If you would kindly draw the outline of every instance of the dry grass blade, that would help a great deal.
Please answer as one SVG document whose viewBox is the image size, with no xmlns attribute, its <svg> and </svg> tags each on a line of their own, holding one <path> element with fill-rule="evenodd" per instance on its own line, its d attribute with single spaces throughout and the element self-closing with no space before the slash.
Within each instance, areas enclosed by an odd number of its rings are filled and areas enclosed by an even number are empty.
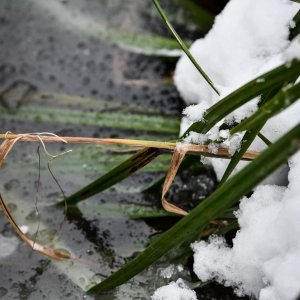
<svg viewBox="0 0 300 300">
<path fill-rule="evenodd" d="M 40 142 L 41 140 L 44 142 L 58 142 L 77 143 L 100 144 L 123 145 L 131 146 L 136 147 L 147 147 L 161 149 L 166 150 L 172 152 L 175 150 L 177 144 L 174 142 L 169 142 L 149 141 L 145 140 L 123 139 L 99 138 L 77 137 L 63 137 L 53 136 L 38 134 L 0 134 L 0 139 L 18 139 L 19 141 L 36 142 Z M 207 145 L 185 144 L 184 145 L 187 153 L 198 154 L 214 157 L 221 158 L 225 158 L 230 159 L 231 155 L 229 154 L 228 149 L 220 147 L 216 153 L 212 153 Z M 247 151 L 244 155 L 242 159 L 245 160 L 252 160 L 256 158 L 259 154 L 259 152 L 251 151 Z"/>
<path fill-rule="evenodd" d="M 70 253 L 67 252 L 67 251 L 50 248 L 39 244 L 27 237 L 21 230 L 14 220 L 5 204 L 1 195 L 0 196 L 0 205 L 6 217 L 11 225 L 12 225 L 16 232 L 22 240 L 26 243 L 35 251 L 39 253 L 49 257 L 53 259 L 60 260 L 64 260 L 73 258 Z"/>
<path fill-rule="evenodd" d="M 168 202 L 165 197 L 175 177 L 179 167 L 183 160 L 187 151 L 185 146 L 181 144 L 178 143 L 177 146 L 174 151 L 169 170 L 164 183 L 163 188 L 161 200 L 162 205 L 165 210 L 169 212 L 174 213 L 181 215 L 186 215 L 189 213 L 184 210 Z"/>
<path fill-rule="evenodd" d="M 55 249 L 50 248 L 39 244 L 27 237 L 22 231 L 14 220 L 5 204 L 0 193 L 0 205 L 6 217 L 17 233 L 21 239 L 25 242 L 35 251 L 54 259 L 61 260 L 70 259 L 73 257 L 67 251 Z M 20 135 L 13 139 L 5 139 L 2 143 L 0 147 L 0 167 L 2 166 L 5 159 L 16 142 L 23 137 Z"/>
<path fill-rule="evenodd" d="M 10 140 L 6 139 L 7 140 L 4 140 L 0 146 L 0 167 L 2 167 L 2 165 L 7 155 L 13 146 L 14 144 L 14 140 Z"/>
<path fill-rule="evenodd" d="M 47 135 L 39 134 L 10 134 L 0 135 L 0 138 L 7 138 L 3 143 L 3 149 L 11 149 L 12 145 L 18 140 L 22 141 L 37 142 L 41 142 L 43 145 L 45 150 L 44 142 L 56 142 L 79 143 L 108 144 L 139 147 L 154 148 L 166 150 L 168 152 L 173 152 L 173 155 L 169 170 L 164 183 L 161 200 L 162 206 L 166 211 L 184 216 L 188 214 L 186 211 L 168 202 L 165 197 L 175 177 L 179 167 L 186 153 L 191 153 L 222 158 L 231 158 L 231 156 L 228 152 L 228 149 L 220 147 L 216 153 L 212 153 L 207 145 L 199 145 L 170 142 L 163 142 L 139 140 L 127 139 L 94 138 L 78 137 L 59 137 L 48 133 Z M 259 153 L 252 151 L 248 151 L 244 153 L 243 160 L 251 160 L 257 157 Z"/>
</svg>

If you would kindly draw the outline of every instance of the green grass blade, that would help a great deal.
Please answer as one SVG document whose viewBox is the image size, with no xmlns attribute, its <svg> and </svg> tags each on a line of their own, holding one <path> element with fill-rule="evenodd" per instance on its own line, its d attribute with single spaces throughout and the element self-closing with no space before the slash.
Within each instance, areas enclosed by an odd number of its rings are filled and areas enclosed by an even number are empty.
<svg viewBox="0 0 300 300">
<path fill-rule="evenodd" d="M 134 52 L 141 53 L 145 55 L 167 57 L 176 57 L 180 56 L 181 51 L 176 42 L 172 39 L 166 37 L 151 33 L 143 32 L 145 33 L 131 32 L 123 32 L 119 30 L 106 29 L 105 31 L 101 29 L 96 28 L 91 34 L 105 41 L 116 44 L 121 48 Z"/>
<path fill-rule="evenodd" d="M 240 160 L 243 154 L 249 147 L 257 135 L 269 146 L 272 144 L 268 139 L 259 132 L 262 128 L 264 125 L 266 121 L 265 121 L 260 125 L 256 126 L 246 132 L 243 138 L 242 143 L 241 149 L 235 153 L 226 170 L 220 183 L 221 185 L 225 182 Z M 272 96 L 273 95 L 276 97 L 272 92 L 263 100 L 265 100 L 263 105 L 269 106 L 267 104 L 270 100 L 268 96 Z M 275 101 L 272 99 L 275 97 L 271 98 L 271 101 Z"/>
<path fill-rule="evenodd" d="M 144 148 L 135 154 L 112 170 L 83 188 L 74 194 L 59 202 L 58 201 L 58 205 L 64 205 L 65 200 L 67 204 L 73 205 L 102 191 L 110 187 L 119 182 L 130 175 L 143 167 L 157 157 L 161 153 L 159 149 L 151 148 Z"/>
<path fill-rule="evenodd" d="M 111 289 L 124 283 L 149 266 L 163 255 L 173 248 L 178 246 L 205 226 L 212 220 L 217 217 L 234 204 L 244 195 L 275 170 L 290 156 L 300 148 L 300 126 L 299 124 L 272 145 L 258 157 L 236 175 L 230 179 L 210 196 L 202 202 L 186 216 L 183 218 L 170 229 L 161 235 L 144 251 L 138 256 L 102 282 L 89 290 L 90 293 L 96 293 Z"/>
<path fill-rule="evenodd" d="M 256 127 L 258 123 L 259 124 L 266 122 L 268 119 L 277 114 L 297 101 L 300 97 L 300 83 L 299 83 L 289 88 L 281 91 L 274 97 L 269 101 L 263 105 L 252 115 L 248 118 L 243 121 L 232 129 L 231 130 L 231 135 L 240 131 L 249 130 Z"/>
<path fill-rule="evenodd" d="M 95 201 L 87 205 L 83 202 L 75 206 L 68 206 L 68 215 L 72 214 L 76 215 L 80 212 L 84 213 L 85 219 L 87 215 L 91 218 L 98 218 L 100 212 L 101 219 L 129 219 L 145 219 L 167 217 L 177 217 L 179 216 L 168 212 L 161 208 L 157 208 L 152 206 L 148 206 L 136 204 L 120 203 L 98 203 Z"/>
<path fill-rule="evenodd" d="M 162 18 L 164 22 L 167 26 L 171 32 L 182 49 L 194 65 L 196 68 L 206 81 L 219 96 L 219 92 L 217 89 L 214 85 L 212 81 L 200 66 L 195 59 L 185 44 L 179 36 L 173 27 L 170 23 L 166 15 L 157 0 L 153 0 L 153 2 Z"/>
<path fill-rule="evenodd" d="M 219 184 L 219 186 L 223 185 L 233 171 L 234 169 L 240 161 L 244 154 L 248 149 L 254 140 L 257 135 L 264 125 L 263 123 L 262 125 L 258 126 L 252 130 L 247 131 L 243 137 L 242 141 L 241 142 L 241 146 L 239 150 L 235 152 L 230 161 Z"/>
<path fill-rule="evenodd" d="M 152 132 L 159 132 L 177 135 L 179 131 L 180 123 L 178 119 L 174 117 L 168 116 L 151 115 L 128 113 L 104 112 L 84 112 L 78 109 L 58 108 L 48 107 L 36 105 L 26 105 L 18 109 L 16 114 L 15 112 L 11 113 L 5 108 L 0 106 L 0 113 L 3 119 L 10 121 L 12 120 L 23 121 L 30 121 L 38 123 L 44 123 L 67 124 L 87 126 L 97 126 L 124 129 L 137 130 Z"/>
<path fill-rule="evenodd" d="M 235 152 L 226 169 L 220 182 L 220 186 L 227 180 L 234 169 L 242 158 L 244 154 L 248 149 L 256 137 L 257 136 L 259 136 L 264 143 L 268 146 L 272 144 L 264 135 L 260 133 L 260 131 L 266 123 L 262 123 L 264 124 L 259 125 L 251 130 L 250 130 L 245 133 L 241 142 L 241 146 L 239 150 Z M 267 91 L 262 95 L 260 100 L 259 102 L 259 106 L 260 106 L 267 102 L 271 99 L 279 92 L 282 87 L 282 85 L 280 85 Z"/>
<path fill-rule="evenodd" d="M 260 139 L 268 146 L 270 146 L 272 143 L 268 138 L 261 133 L 260 132 L 257 134 Z"/>
<path fill-rule="evenodd" d="M 256 78 L 233 92 L 208 109 L 205 114 L 202 121 L 193 123 L 188 129 L 183 136 L 186 136 L 191 130 L 199 133 L 205 133 L 230 113 L 255 97 L 262 94 L 271 88 L 273 88 L 283 83 L 288 82 L 300 75 L 300 60 L 294 60 L 291 62 L 280 66 Z"/>
</svg>

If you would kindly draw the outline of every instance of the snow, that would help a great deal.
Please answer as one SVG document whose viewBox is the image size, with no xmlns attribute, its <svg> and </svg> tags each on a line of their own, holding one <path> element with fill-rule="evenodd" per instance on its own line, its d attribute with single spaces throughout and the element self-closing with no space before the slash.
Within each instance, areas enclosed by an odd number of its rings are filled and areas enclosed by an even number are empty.
<svg viewBox="0 0 300 300">
<path fill-rule="evenodd" d="M 286 50 L 284 55 L 286 60 L 289 61 L 295 58 L 300 59 L 300 36 L 297 36 L 291 43 L 288 49 Z"/>
<path fill-rule="evenodd" d="M 194 252 L 194 270 L 200 280 L 206 281 L 213 278 L 220 282 L 234 287 L 239 295 L 250 295 L 258 297 L 262 300 L 285 300 L 296 299 L 300 294 L 300 238 L 300 218 L 300 207 L 299 203 L 300 187 L 299 183 L 300 173 L 300 152 L 290 160 L 289 184 L 287 188 L 271 185 L 262 185 L 258 187 L 250 198 L 244 198 L 241 202 L 237 215 L 240 229 L 233 241 L 233 248 L 228 247 L 222 238 L 214 237 L 208 242 L 197 242 L 192 245 Z"/>
<path fill-rule="evenodd" d="M 289 25 L 291 20 L 297 11 L 298 5 L 286 0 L 231 0 L 221 14 L 217 16 L 213 27 L 207 35 L 202 39 L 195 41 L 190 50 L 193 55 L 221 92 L 221 96 L 223 97 L 235 89 L 259 75 L 274 67 L 274 64 L 279 63 L 278 58 L 288 46 Z M 201 103 L 200 109 L 210 106 L 220 99 L 206 82 L 186 56 L 182 56 L 177 65 L 174 78 L 177 87 L 183 98 L 188 104 L 197 103 Z"/>
<path fill-rule="evenodd" d="M 219 148 L 220 147 L 228 148 L 229 155 L 233 155 L 236 151 L 240 149 L 241 143 L 244 133 L 237 133 L 231 136 L 230 137 L 229 130 L 221 130 L 217 127 L 213 127 L 207 134 L 201 134 L 193 131 L 189 132 L 188 136 L 184 138 L 183 143 L 203 144 L 208 144 L 208 148 L 210 152 L 216 154 Z M 222 164 L 224 164 L 223 162 L 222 160 Z"/>
<path fill-rule="evenodd" d="M 216 17 L 214 26 L 205 37 L 194 42 L 190 50 L 196 59 L 207 73 L 220 91 L 221 95 L 217 95 L 205 81 L 186 56 L 182 56 L 177 65 L 174 78 L 177 87 L 181 95 L 187 104 L 195 103 L 183 110 L 184 117 L 181 125 L 181 135 L 195 121 L 203 120 L 203 115 L 209 107 L 242 85 L 277 66 L 296 57 L 300 58 L 300 38 L 296 38 L 291 44 L 288 40 L 289 28 L 293 24 L 292 20 L 300 5 L 288 0 L 231 0 L 220 15 Z M 296 102 L 288 109 L 271 119 L 261 131 L 265 136 L 274 141 L 300 121 L 300 103 Z M 258 99 L 254 99 L 226 117 L 226 123 L 239 122 L 256 111 Z M 211 162 L 216 172 L 218 180 L 221 179 L 230 161 L 211 158 Z M 287 174 L 287 168 L 283 168 L 267 179 L 264 183 L 285 184 L 284 178 Z M 267 146 L 257 137 L 250 147 L 251 150 L 261 151 Z M 192 137 L 188 137 L 185 142 L 200 143 L 205 140 L 203 136 L 198 140 L 194 133 Z M 232 141 L 229 150 L 232 155 L 240 146 Z M 248 162 L 240 162 L 232 175 L 245 166 Z M 212 144 L 211 148 L 216 152 L 216 147 Z M 263 80 L 258 79 L 258 83 Z M 216 128 L 221 124 L 216 124 Z"/>
<path fill-rule="evenodd" d="M 187 137 L 184 140 L 185 143 L 202 144 L 205 144 L 208 140 L 208 136 L 205 134 L 200 134 L 196 132 L 191 131 Z"/>
<path fill-rule="evenodd" d="M 167 285 L 157 289 L 151 298 L 153 300 L 197 300 L 196 292 L 192 290 L 186 286 L 182 279 L 178 279 L 176 282 L 172 282 Z"/>
<path fill-rule="evenodd" d="M 182 265 L 176 265 L 172 264 L 167 267 L 161 270 L 160 272 L 160 276 L 164 278 L 170 279 L 172 277 L 177 275 L 184 270 L 184 269 Z"/>
<path fill-rule="evenodd" d="M 240 150 L 241 144 L 242 139 L 244 135 L 243 133 L 238 133 L 232 136 L 228 139 L 229 143 L 228 150 L 230 155 L 234 155 L 235 152 L 239 150 Z"/>
<path fill-rule="evenodd" d="M 292 300 L 300 296 L 300 224 L 300 187 L 299 183 L 300 173 L 300 152 L 289 160 L 289 166 L 283 166 L 259 186 L 249 198 L 243 198 L 236 213 L 240 228 L 230 248 L 222 237 L 211 237 L 210 240 L 197 242 L 192 245 L 194 252 L 194 271 L 201 281 L 213 279 L 227 286 L 233 286 L 237 295 L 247 295 L 263 300 Z M 294 27 L 295 23 L 292 19 L 300 7 L 297 3 L 287 0 L 231 0 L 220 15 L 216 18 L 214 26 L 205 37 L 194 42 L 190 50 L 201 66 L 212 80 L 220 92 L 220 97 L 209 86 L 186 56 L 182 56 L 177 65 L 174 78 L 177 87 L 183 99 L 190 105 L 184 111 L 181 126 L 181 135 L 193 122 L 202 121 L 206 110 L 212 105 L 242 85 L 268 71 L 284 63 L 288 64 L 293 59 L 300 59 L 300 37 L 296 37 L 291 43 L 288 39 L 290 27 Z M 192 132 L 184 140 L 188 143 L 208 144 L 211 150 L 215 152 L 218 146 L 227 147 L 232 156 L 239 148 L 243 133 L 229 137 L 228 132 L 219 129 L 220 122 L 205 135 Z M 273 142 L 294 126 L 300 122 L 300 100 L 287 109 L 270 119 L 261 131 L 269 139 Z M 226 123 L 239 122 L 257 110 L 258 97 L 226 117 Z M 169 285 L 159 288 L 151 299 L 181 299 L 173 297 L 180 294 L 177 283 L 171 281 Z M 220 181 L 229 162 L 224 159 L 206 158 L 202 162 L 212 164 Z M 257 137 L 249 148 L 261 152 L 267 146 Z M 245 166 L 247 162 L 241 162 L 233 174 Z M 258 78 L 257 84 L 263 83 L 263 79 Z"/>
<path fill-rule="evenodd" d="M 27 234 L 29 231 L 29 226 L 25 225 L 23 225 L 19 227 L 22 232 L 22 233 Z"/>
<path fill-rule="evenodd" d="M 188 119 L 193 122 L 199 121 L 203 119 L 203 116 L 208 107 L 208 106 L 205 102 L 201 102 L 201 103 L 193 105 L 191 105 L 187 107 L 183 110 L 183 115 L 189 116 L 188 117 Z"/>
<path fill-rule="evenodd" d="M 160 273 L 160 275 L 164 278 L 171 278 L 175 271 L 175 264 L 174 266 L 173 264 L 163 269 Z"/>
</svg>

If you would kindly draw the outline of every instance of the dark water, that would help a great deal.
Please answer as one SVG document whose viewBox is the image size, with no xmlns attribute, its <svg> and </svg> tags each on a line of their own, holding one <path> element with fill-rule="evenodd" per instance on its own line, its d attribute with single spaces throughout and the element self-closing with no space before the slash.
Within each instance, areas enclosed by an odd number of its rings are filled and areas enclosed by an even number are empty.
<svg viewBox="0 0 300 300">
<path fill-rule="evenodd" d="M 163 52 L 159 52 L 149 39 L 149 34 L 169 37 L 150 1 L 84 0 L 63 1 L 17 0 L 1 0 L 0 5 L 0 132 L 51 132 L 64 136 L 121 137 L 166 140 L 177 137 L 181 110 L 184 105 L 170 79 L 176 62 L 173 53 L 170 57 Z M 105 295 L 87 296 L 84 290 L 110 274 L 143 249 L 155 235 L 174 223 L 174 219 L 134 219 L 129 216 L 136 207 L 159 208 L 159 190 L 151 195 L 141 192 L 158 179 L 167 171 L 169 157 L 163 158 L 136 175 L 125 180 L 120 184 L 69 209 L 66 218 L 63 211 L 51 205 L 62 195 L 59 187 L 48 171 L 46 154 L 40 149 L 41 165 L 39 186 L 39 158 L 36 144 L 18 143 L 8 157 L 0 173 L 0 191 L 14 218 L 20 226 L 24 225 L 28 235 L 34 238 L 38 229 L 37 242 L 72 252 L 76 259 L 66 262 L 52 261 L 35 252 L 18 238 L 2 214 L 0 218 L 0 299 L 148 299 L 155 289 L 171 280 L 160 277 L 160 273 L 169 263 L 166 257 L 130 282 Z M 54 154 L 70 149 L 74 151 L 52 161 L 51 168 L 65 193 L 69 195 L 124 160 L 129 154 L 113 153 L 106 148 L 95 146 L 74 146 L 61 144 L 47 145 L 47 150 Z M 168 11 L 182 33 L 189 39 L 204 34 L 205 30 L 193 25 L 185 11 L 176 5 L 168 3 Z M 199 299 L 232 299 L 232 291 L 212 284 L 199 292 Z M 214 181 L 202 169 L 201 173 L 207 185 L 201 189 L 197 186 L 192 194 L 193 198 L 202 199 L 213 189 Z M 190 193 L 186 188 L 180 189 L 190 175 L 184 174 L 173 188 L 174 202 L 178 194 L 186 197 Z M 172 279 L 179 277 L 192 280 L 188 264 L 180 274 L 174 274 Z"/>
</svg>

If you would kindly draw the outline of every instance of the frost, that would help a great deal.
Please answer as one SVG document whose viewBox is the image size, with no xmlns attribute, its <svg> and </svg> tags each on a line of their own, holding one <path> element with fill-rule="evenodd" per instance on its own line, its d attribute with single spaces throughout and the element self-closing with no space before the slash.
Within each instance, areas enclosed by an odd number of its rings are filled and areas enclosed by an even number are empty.
<svg viewBox="0 0 300 300">
<path fill-rule="evenodd" d="M 197 297 L 195 292 L 187 287 L 183 281 L 182 279 L 178 279 L 176 282 L 172 282 L 167 285 L 157 289 L 154 294 L 151 298 L 153 300 L 197 300 Z"/>
</svg>

